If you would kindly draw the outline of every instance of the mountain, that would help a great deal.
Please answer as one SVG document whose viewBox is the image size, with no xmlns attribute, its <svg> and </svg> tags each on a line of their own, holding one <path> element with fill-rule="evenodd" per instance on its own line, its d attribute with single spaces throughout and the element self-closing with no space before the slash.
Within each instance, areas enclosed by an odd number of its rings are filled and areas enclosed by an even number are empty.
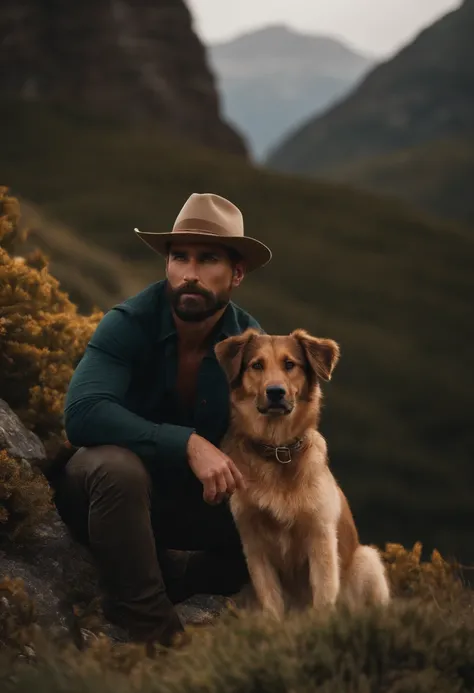
<svg viewBox="0 0 474 693">
<path fill-rule="evenodd" d="M 131 127 L 151 129 L 158 124 L 165 125 L 181 135 L 218 149 L 245 155 L 246 145 L 240 136 L 223 120 L 214 77 L 207 64 L 206 50 L 192 29 L 191 17 L 184 0 L 108 0 L 57 2 L 49 0 L 2 0 L 0 11 L 2 38 L 0 46 L 0 66 L 2 99 L 21 98 L 27 103 L 41 102 L 51 104 L 85 119 L 110 119 L 125 122 Z"/>
<path fill-rule="evenodd" d="M 404 205 L 334 184 L 258 170 L 239 157 L 188 144 L 156 129 L 151 133 L 127 130 L 125 126 L 95 123 L 94 127 L 42 104 L 0 103 L 0 180 L 35 206 L 43 218 L 36 231 L 61 277 L 62 284 L 88 306 L 94 292 L 104 308 L 164 275 L 164 261 L 136 238 L 133 229 L 164 231 L 170 229 L 180 207 L 191 192 L 213 191 L 229 197 L 243 209 L 247 234 L 259 237 L 273 248 L 274 258 L 266 268 L 246 278 L 235 299 L 257 317 L 268 332 L 286 333 L 298 326 L 339 341 L 343 355 L 331 382 L 323 387 L 326 395 L 321 427 L 327 437 L 332 468 L 350 498 L 364 540 L 382 544 L 391 540 L 410 546 L 417 540 L 466 562 L 474 559 L 472 532 L 474 509 L 472 501 L 474 408 L 472 370 L 474 266 L 474 239 L 470 228 L 432 220 Z M 65 226 L 73 236 L 58 232 Z"/>
<path fill-rule="evenodd" d="M 282 135 L 311 115 L 322 110 L 349 90 L 373 64 L 373 60 L 350 49 L 339 41 L 322 36 L 304 34 L 280 25 L 275 25 L 241 35 L 231 41 L 209 45 L 209 61 L 216 75 L 225 114 L 246 136 L 255 158 L 261 159 L 269 147 L 277 142 Z"/>
<path fill-rule="evenodd" d="M 395 161 L 406 160 L 405 168 L 398 166 L 399 182 L 396 186 L 398 194 L 414 200 L 412 181 L 416 170 L 422 175 L 431 176 L 429 161 L 439 160 L 438 181 L 431 195 L 435 200 L 451 190 L 453 180 L 462 176 L 464 169 L 458 153 L 465 140 L 467 147 L 474 133 L 474 0 L 465 0 L 460 8 L 448 14 L 422 32 L 392 59 L 376 67 L 348 97 L 319 116 L 311 119 L 292 134 L 270 154 L 266 163 L 274 169 L 348 180 L 355 183 L 369 181 L 371 188 L 391 191 L 390 187 L 378 182 L 392 176 Z M 444 143 L 450 139 L 456 140 L 451 158 Z M 463 210 L 458 208 L 458 215 L 463 217 Z M 461 205 L 470 204 L 465 197 Z M 455 206 L 447 201 L 446 208 Z M 444 153 L 436 153 L 437 147 Z M 371 173 L 371 161 L 375 164 Z"/>
</svg>

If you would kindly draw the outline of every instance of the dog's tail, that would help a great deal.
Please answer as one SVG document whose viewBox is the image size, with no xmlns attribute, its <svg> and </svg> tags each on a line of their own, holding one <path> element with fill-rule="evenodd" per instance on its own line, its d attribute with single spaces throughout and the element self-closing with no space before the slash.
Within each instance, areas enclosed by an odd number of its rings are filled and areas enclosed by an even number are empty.
<svg viewBox="0 0 474 693">
<path fill-rule="evenodd" d="M 355 607 L 366 605 L 375 605 L 386 606 L 390 601 L 391 597 L 389 584 L 382 559 L 377 549 L 366 545 L 360 545 L 355 552 L 345 580 L 344 591 L 345 600 L 350 606 Z"/>
</svg>

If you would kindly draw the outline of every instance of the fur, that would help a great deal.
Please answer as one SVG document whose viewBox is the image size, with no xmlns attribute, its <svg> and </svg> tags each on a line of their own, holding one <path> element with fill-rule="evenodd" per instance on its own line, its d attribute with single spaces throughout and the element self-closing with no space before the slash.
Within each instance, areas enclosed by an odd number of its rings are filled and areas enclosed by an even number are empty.
<svg viewBox="0 0 474 693">
<path fill-rule="evenodd" d="M 348 502 L 329 468 L 326 441 L 317 429 L 322 399 L 320 380 L 329 380 L 339 357 L 339 348 L 335 341 L 313 337 L 303 330 L 296 330 L 288 336 L 271 336 L 249 329 L 244 334 L 226 339 L 216 345 L 216 356 L 230 383 L 231 397 L 231 423 L 221 446 L 245 478 L 246 488 L 235 492 L 230 499 L 230 505 L 242 542 L 255 595 L 262 609 L 280 620 L 288 606 L 302 608 L 309 605 L 319 609 L 333 606 L 342 600 L 353 609 L 370 603 L 384 605 L 390 601 L 390 592 L 382 561 L 376 548 L 361 545 Z M 261 451 L 261 443 L 270 446 L 286 445 L 302 439 L 302 444 L 287 465 Z M 269 399 L 267 387 L 282 387 L 284 395 L 276 408 Z"/>
</svg>

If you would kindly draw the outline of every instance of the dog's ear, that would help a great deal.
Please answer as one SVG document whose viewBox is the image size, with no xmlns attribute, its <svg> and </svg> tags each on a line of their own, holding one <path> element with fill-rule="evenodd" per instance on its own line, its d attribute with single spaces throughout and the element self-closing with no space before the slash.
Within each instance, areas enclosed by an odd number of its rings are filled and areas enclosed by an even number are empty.
<svg viewBox="0 0 474 693">
<path fill-rule="evenodd" d="M 235 383 L 241 372 L 245 351 L 247 346 L 251 341 L 259 332 L 253 328 L 249 328 L 242 334 L 230 337 L 217 343 L 214 348 L 217 360 L 224 372 L 231 386 Z"/>
<path fill-rule="evenodd" d="M 299 329 L 292 332 L 290 336 L 296 339 L 302 347 L 306 358 L 310 367 L 318 378 L 328 381 L 331 379 L 332 373 L 340 357 L 340 350 L 339 346 L 334 340 L 314 337 L 304 330 Z"/>
</svg>

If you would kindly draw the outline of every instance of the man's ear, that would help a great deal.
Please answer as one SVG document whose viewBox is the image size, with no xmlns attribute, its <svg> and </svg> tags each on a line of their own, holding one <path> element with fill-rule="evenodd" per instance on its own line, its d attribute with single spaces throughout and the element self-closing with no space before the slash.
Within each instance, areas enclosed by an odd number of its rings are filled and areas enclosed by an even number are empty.
<svg viewBox="0 0 474 693">
<path fill-rule="evenodd" d="M 309 365 L 312 370 L 318 378 L 328 381 L 331 379 L 332 373 L 340 357 L 340 349 L 338 344 L 334 341 L 330 339 L 318 338 L 312 336 L 304 330 L 298 329 L 289 334 L 298 341 L 302 347 Z"/>
<path fill-rule="evenodd" d="M 217 360 L 224 372 L 231 386 L 234 383 L 240 374 L 242 368 L 245 349 L 255 335 L 260 333 L 256 330 L 250 327 L 243 334 L 230 337 L 217 343 L 214 348 Z"/>
<path fill-rule="evenodd" d="M 244 279 L 245 275 L 245 267 L 243 262 L 239 262 L 233 265 L 232 272 L 232 284 L 234 287 L 238 287 Z"/>
</svg>

